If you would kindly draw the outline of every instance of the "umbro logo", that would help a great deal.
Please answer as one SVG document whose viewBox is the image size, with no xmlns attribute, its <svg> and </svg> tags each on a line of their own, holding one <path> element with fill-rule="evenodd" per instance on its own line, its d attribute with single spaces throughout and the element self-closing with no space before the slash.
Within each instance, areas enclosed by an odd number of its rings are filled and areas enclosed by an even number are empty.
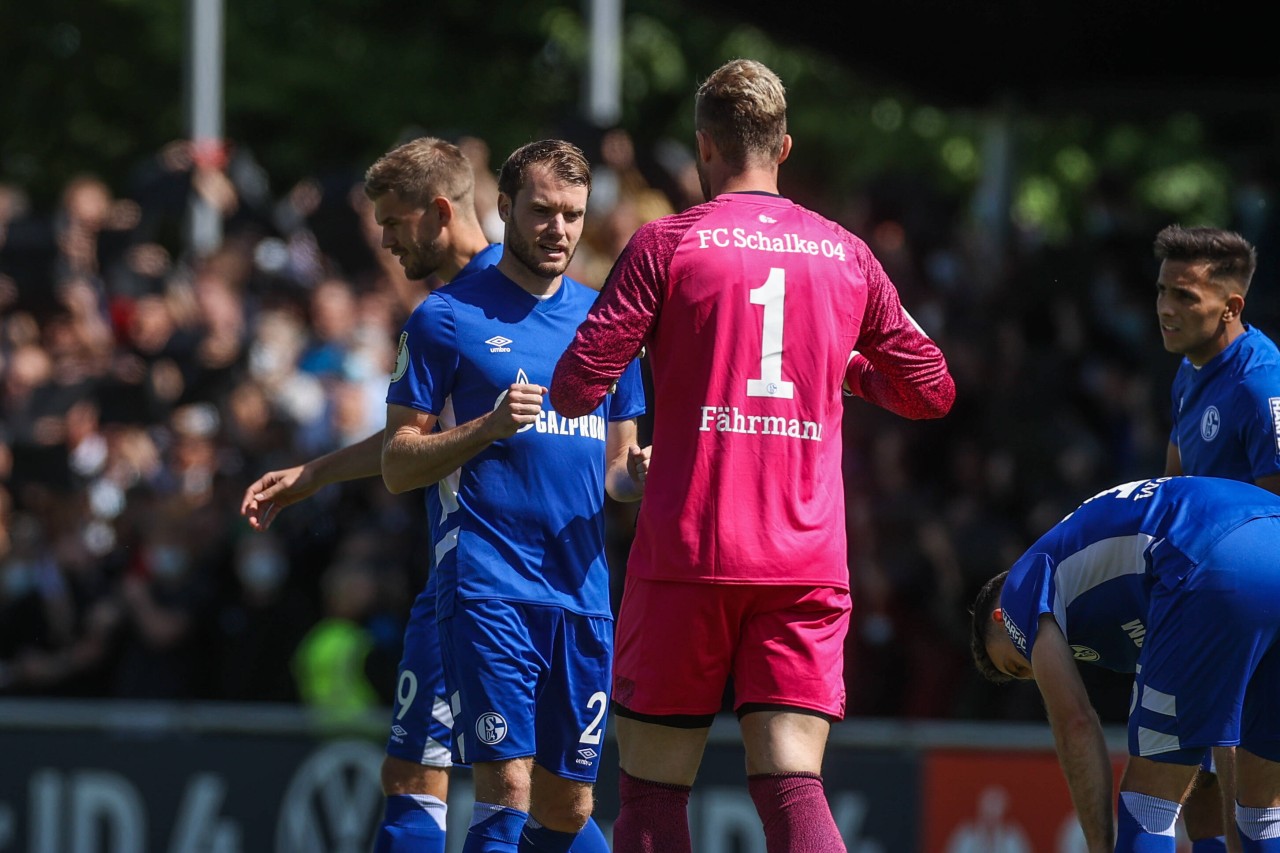
<svg viewBox="0 0 1280 853">
<path fill-rule="evenodd" d="M 509 346 L 513 341 L 501 335 L 500 334 L 483 341 L 491 346 L 490 352 L 511 352 Z"/>
<path fill-rule="evenodd" d="M 392 727 L 392 731 L 395 736 L 399 738 L 404 738 L 408 734 L 407 730 L 399 725 L 397 724 Z"/>
<path fill-rule="evenodd" d="M 579 755 L 588 760 L 596 758 L 598 754 L 594 749 L 587 747 L 577 751 Z"/>
</svg>

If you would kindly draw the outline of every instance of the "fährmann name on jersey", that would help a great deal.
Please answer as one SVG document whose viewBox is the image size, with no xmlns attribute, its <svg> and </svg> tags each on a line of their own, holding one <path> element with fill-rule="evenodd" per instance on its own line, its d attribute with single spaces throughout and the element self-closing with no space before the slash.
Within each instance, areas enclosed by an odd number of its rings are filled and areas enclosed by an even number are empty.
<svg viewBox="0 0 1280 853">
<path fill-rule="evenodd" d="M 563 435 L 576 435 L 604 441 L 607 436 L 607 429 L 604 417 L 597 415 L 586 415 L 571 419 L 562 417 L 552 410 L 544 410 L 538 413 L 534 428 L 536 432 Z"/>
<path fill-rule="evenodd" d="M 800 254 L 845 260 L 845 247 L 840 241 L 827 239 L 819 241 L 811 240 L 794 233 L 786 233 L 775 236 L 758 230 L 753 232 L 741 227 L 731 228 L 700 229 L 696 232 L 699 240 L 699 249 L 718 248 L 738 248 L 775 253 Z"/>
<path fill-rule="evenodd" d="M 772 435 L 816 441 L 822 441 L 823 424 L 791 418 L 745 414 L 738 407 L 720 406 L 702 406 L 700 431 L 708 431 L 754 435 Z"/>
</svg>

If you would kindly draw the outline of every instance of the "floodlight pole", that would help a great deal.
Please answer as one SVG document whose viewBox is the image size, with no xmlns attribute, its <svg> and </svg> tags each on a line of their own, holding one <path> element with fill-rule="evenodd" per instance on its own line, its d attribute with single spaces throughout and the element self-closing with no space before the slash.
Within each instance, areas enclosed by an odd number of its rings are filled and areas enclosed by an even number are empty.
<svg viewBox="0 0 1280 853">
<path fill-rule="evenodd" d="M 197 156 L 220 148 L 223 144 L 224 8 L 224 0 L 188 0 L 188 40 L 187 93 L 189 139 Z M 190 197 L 187 233 L 188 248 L 197 256 L 204 256 L 218 248 L 222 239 L 221 213 L 193 192 Z"/>
<path fill-rule="evenodd" d="M 622 22 L 623 0 L 585 0 L 588 10 L 590 47 L 587 73 L 584 88 L 584 116 L 595 126 L 603 129 L 615 126 L 621 118 L 621 86 Z"/>
</svg>

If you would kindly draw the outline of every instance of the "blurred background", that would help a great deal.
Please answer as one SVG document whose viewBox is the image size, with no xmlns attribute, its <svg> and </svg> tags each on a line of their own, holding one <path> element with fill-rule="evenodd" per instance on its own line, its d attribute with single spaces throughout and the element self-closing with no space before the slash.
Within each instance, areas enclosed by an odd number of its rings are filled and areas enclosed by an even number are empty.
<svg viewBox="0 0 1280 853">
<path fill-rule="evenodd" d="M 1176 358 L 1163 351 L 1154 318 L 1154 234 L 1168 223 L 1234 228 L 1258 245 L 1260 259 L 1244 320 L 1275 336 L 1280 310 L 1276 207 L 1280 78 L 1245 11 L 1225 7 L 1210 18 L 1186 1 L 1020 7 L 992 0 L 940 4 L 903 0 L 887 7 L 639 0 L 400 4 L 369 0 L 57 1 L 0 5 L 0 621 L 0 698 L 289 706 L 377 716 L 389 705 L 408 606 L 426 577 L 422 493 L 391 496 L 377 479 L 331 487 L 283 513 L 268 533 L 253 533 L 238 515 L 242 491 L 259 476 L 358 440 L 381 428 L 398 327 L 435 282 L 410 282 L 382 250 L 360 187 L 364 168 L 391 146 L 424 133 L 456 140 L 475 163 L 480 220 L 497 240 L 496 169 L 514 147 L 551 135 L 579 143 L 596 169 L 587 227 L 571 275 L 598 288 L 621 247 L 641 223 L 701 201 L 692 163 L 692 95 L 699 81 L 729 57 L 748 56 L 768 63 L 787 84 L 794 152 L 782 171 L 782 192 L 839 222 L 872 245 L 913 314 L 944 350 L 959 388 L 953 413 L 939 422 L 907 423 L 858 400 L 847 402 L 844 445 L 854 611 L 846 673 L 853 722 L 1001 724 L 1044 720 L 1035 687 L 985 685 L 968 662 L 968 607 L 979 586 L 1081 500 L 1114 483 L 1162 473 Z M 635 507 L 608 505 L 615 590 L 620 592 Z M 1106 722 L 1124 721 L 1129 680 L 1087 673 Z M 0 851 L 35 830 L 0 802 Z M 934 848 L 878 840 L 860 851 Z M 987 798 L 974 809 L 1003 813 L 1005 802 Z"/>
</svg>

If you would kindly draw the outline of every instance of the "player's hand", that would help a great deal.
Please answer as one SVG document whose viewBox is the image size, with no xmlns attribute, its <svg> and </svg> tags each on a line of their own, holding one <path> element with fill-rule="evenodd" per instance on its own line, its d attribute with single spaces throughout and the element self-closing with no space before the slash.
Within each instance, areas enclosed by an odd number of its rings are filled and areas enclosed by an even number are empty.
<svg viewBox="0 0 1280 853">
<path fill-rule="evenodd" d="M 511 436 L 533 424 L 543 409 L 543 400 L 549 389 L 542 386 L 524 383 L 512 383 L 506 391 L 500 396 L 488 421 L 489 430 L 495 440 Z"/>
<path fill-rule="evenodd" d="M 268 529 L 282 508 L 302 500 L 314 493 L 316 489 L 305 466 L 296 466 L 291 468 L 268 472 L 247 488 L 242 499 L 241 514 L 246 518 L 253 529 L 261 531 Z"/>
<path fill-rule="evenodd" d="M 628 448 L 627 469 L 632 480 L 642 487 L 645 483 L 650 463 L 651 451 L 651 446 L 643 448 L 633 445 Z"/>
</svg>

